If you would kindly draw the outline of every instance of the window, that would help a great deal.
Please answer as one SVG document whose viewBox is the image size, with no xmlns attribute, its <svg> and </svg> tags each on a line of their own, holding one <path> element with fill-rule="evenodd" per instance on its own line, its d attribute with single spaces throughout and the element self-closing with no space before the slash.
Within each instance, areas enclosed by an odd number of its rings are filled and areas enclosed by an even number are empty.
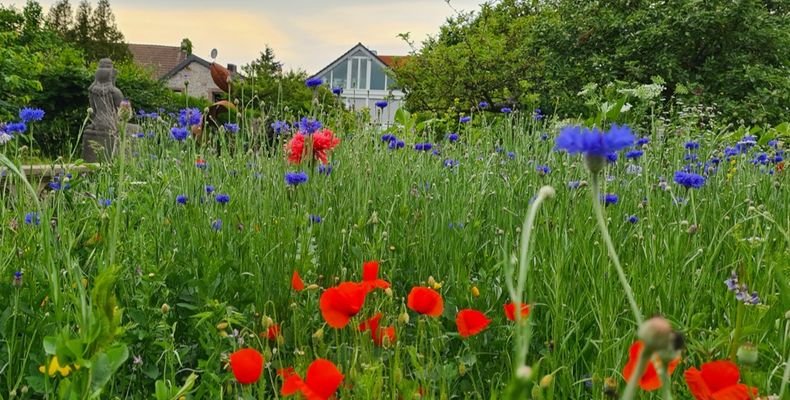
<svg viewBox="0 0 790 400">
<path fill-rule="evenodd" d="M 386 77 L 384 69 L 377 63 L 373 62 L 371 65 L 371 75 L 370 90 L 386 90 Z"/>
<path fill-rule="evenodd" d="M 369 71 L 368 66 L 369 59 L 365 58 L 359 58 L 358 61 L 360 65 L 359 69 L 360 73 L 358 89 L 364 89 L 362 90 L 368 89 L 368 75 Z"/>
<path fill-rule="evenodd" d="M 338 64 L 335 68 L 331 70 L 329 80 L 326 81 L 330 83 L 330 87 L 337 87 L 348 88 L 347 83 L 348 68 L 348 64 L 345 60 Z"/>
</svg>

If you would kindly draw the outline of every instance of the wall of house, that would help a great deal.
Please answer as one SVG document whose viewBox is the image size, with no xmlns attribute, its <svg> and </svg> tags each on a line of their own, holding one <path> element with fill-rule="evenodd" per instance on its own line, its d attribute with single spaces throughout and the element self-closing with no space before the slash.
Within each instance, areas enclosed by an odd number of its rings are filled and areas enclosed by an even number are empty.
<svg viewBox="0 0 790 400">
<path fill-rule="evenodd" d="M 191 96 L 204 98 L 213 101 L 215 93 L 221 93 L 221 91 L 213 82 L 209 68 L 197 62 L 193 62 L 167 80 L 167 87 L 174 91 L 183 92 L 185 87 L 184 82 L 189 81 L 188 92 Z"/>
<path fill-rule="evenodd" d="M 403 100 L 403 95 L 400 91 L 391 93 L 382 91 L 369 91 L 351 90 L 342 94 L 341 97 L 348 109 L 357 110 L 368 109 L 371 115 L 371 121 L 380 122 L 384 125 L 389 126 L 394 120 L 395 112 L 402 106 Z M 382 110 L 376 107 L 375 103 L 381 100 L 386 100 L 389 104 Z"/>
</svg>

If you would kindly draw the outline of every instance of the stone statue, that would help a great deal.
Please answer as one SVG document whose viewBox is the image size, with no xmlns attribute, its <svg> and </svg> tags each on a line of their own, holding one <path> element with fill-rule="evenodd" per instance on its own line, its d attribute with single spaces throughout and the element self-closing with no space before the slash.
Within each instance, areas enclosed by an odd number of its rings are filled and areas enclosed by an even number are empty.
<svg viewBox="0 0 790 400">
<path fill-rule="evenodd" d="M 90 106 L 92 111 L 91 122 L 84 131 L 82 140 L 83 148 L 83 159 L 87 162 L 107 161 L 113 154 L 118 136 L 118 126 L 119 122 L 118 109 L 124 99 L 123 93 L 115 86 L 117 73 L 113 66 L 113 62 L 109 58 L 100 59 L 94 80 L 88 89 Z M 139 130 L 138 126 L 131 124 L 126 124 L 126 130 Z"/>
</svg>

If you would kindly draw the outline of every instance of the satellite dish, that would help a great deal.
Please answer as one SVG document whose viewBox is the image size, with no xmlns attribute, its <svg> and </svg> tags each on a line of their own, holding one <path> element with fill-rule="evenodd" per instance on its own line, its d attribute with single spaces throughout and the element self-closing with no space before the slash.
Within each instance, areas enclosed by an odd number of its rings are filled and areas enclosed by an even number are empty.
<svg viewBox="0 0 790 400">
<path fill-rule="evenodd" d="M 210 55 L 212 59 L 216 59 L 218 52 L 216 48 L 214 48 L 213 50 L 212 48 Z"/>
</svg>

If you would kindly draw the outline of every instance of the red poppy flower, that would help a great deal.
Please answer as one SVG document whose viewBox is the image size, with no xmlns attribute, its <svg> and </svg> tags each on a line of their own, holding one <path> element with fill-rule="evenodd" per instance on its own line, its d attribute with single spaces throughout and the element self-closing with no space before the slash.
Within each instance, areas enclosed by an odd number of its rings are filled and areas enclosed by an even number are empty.
<svg viewBox="0 0 790 400">
<path fill-rule="evenodd" d="M 281 368 L 277 370 L 277 376 L 279 376 L 285 380 L 292 375 L 296 373 L 293 367 L 287 367 L 285 368 Z"/>
<path fill-rule="evenodd" d="M 294 270 L 291 281 L 291 285 L 293 289 L 294 290 L 298 292 L 303 290 L 305 287 L 305 285 L 299 274 L 297 270 Z"/>
<path fill-rule="evenodd" d="M 340 143 L 340 139 L 335 137 L 332 131 L 327 128 L 310 135 L 312 141 L 311 145 L 313 158 L 320 161 L 324 164 L 328 163 L 327 155 L 327 151 L 331 151 L 336 145 Z M 300 164 L 304 156 L 306 135 L 298 132 L 286 145 L 286 150 L 288 154 L 288 160 L 294 164 Z"/>
<path fill-rule="evenodd" d="M 379 265 L 378 261 L 368 261 L 363 264 L 363 284 L 365 284 L 369 292 L 376 288 L 383 289 L 390 287 L 390 283 L 384 280 L 378 278 Z"/>
<path fill-rule="evenodd" d="M 424 287 L 414 287 L 409 294 L 407 298 L 407 307 L 418 313 L 428 315 L 433 317 L 437 317 L 441 315 L 443 311 L 443 299 L 439 293 L 432 289 Z"/>
<path fill-rule="evenodd" d="M 642 389 L 646 391 L 651 391 L 659 389 L 662 385 L 658 374 L 652 362 L 650 362 L 639 380 L 639 384 Z M 640 354 L 644 346 L 643 341 L 636 341 L 631 345 L 629 352 L 629 360 L 623 370 L 623 375 L 627 382 L 630 378 L 637 366 Z M 677 357 L 670 362 L 668 366 L 668 374 L 671 375 L 677 365 L 680 361 L 680 357 Z"/>
<path fill-rule="evenodd" d="M 723 360 L 721 361 L 713 361 L 702 365 L 701 371 L 693 367 L 685 371 L 684 376 L 687 384 L 692 394 L 696 400 L 748 400 L 755 399 L 758 393 L 756 388 L 751 387 L 738 383 L 740 377 L 738 368 L 733 362 Z"/>
<path fill-rule="evenodd" d="M 358 331 L 363 332 L 370 329 L 371 333 L 371 336 L 376 346 L 382 346 L 385 336 L 389 341 L 389 343 L 394 343 L 396 339 L 395 330 L 393 326 L 382 328 L 380 326 L 380 319 L 384 316 L 380 313 L 378 313 L 371 318 L 363 322 L 358 327 Z"/>
<path fill-rule="evenodd" d="M 236 351 L 230 355 L 230 366 L 237 381 L 242 384 L 251 384 L 256 382 L 259 378 L 262 372 L 264 361 L 263 357 L 256 349 L 246 348 Z"/>
<path fill-rule="evenodd" d="M 361 283 L 351 282 L 344 282 L 335 287 L 327 289 L 321 296 L 319 303 L 322 315 L 326 322 L 333 328 L 342 328 L 347 325 L 351 317 L 355 316 L 361 310 L 368 292 L 365 285 Z"/>
<path fill-rule="evenodd" d="M 506 318 L 511 321 L 516 321 L 516 316 L 515 312 L 516 308 L 516 303 L 510 302 L 504 305 L 504 310 Z M 529 315 L 530 311 L 530 307 L 529 304 L 521 304 L 520 309 L 520 314 L 522 320 L 526 319 Z"/>
<path fill-rule="evenodd" d="M 456 317 L 456 324 L 460 336 L 466 338 L 477 334 L 481 332 L 490 324 L 491 320 L 485 316 L 485 314 L 479 311 L 471 309 L 466 309 L 459 311 Z"/>
<path fill-rule="evenodd" d="M 286 377 L 280 392 L 284 396 L 289 396 L 299 392 L 309 400 L 327 400 L 336 392 L 342 382 L 344 377 L 332 362 L 325 359 L 316 359 L 308 368 L 306 375 L 306 379 L 302 380 L 297 374 L 291 373 Z"/>
<path fill-rule="evenodd" d="M 267 339 L 272 341 L 277 339 L 277 337 L 281 335 L 281 330 L 279 324 L 274 324 L 267 329 L 266 336 Z"/>
</svg>

